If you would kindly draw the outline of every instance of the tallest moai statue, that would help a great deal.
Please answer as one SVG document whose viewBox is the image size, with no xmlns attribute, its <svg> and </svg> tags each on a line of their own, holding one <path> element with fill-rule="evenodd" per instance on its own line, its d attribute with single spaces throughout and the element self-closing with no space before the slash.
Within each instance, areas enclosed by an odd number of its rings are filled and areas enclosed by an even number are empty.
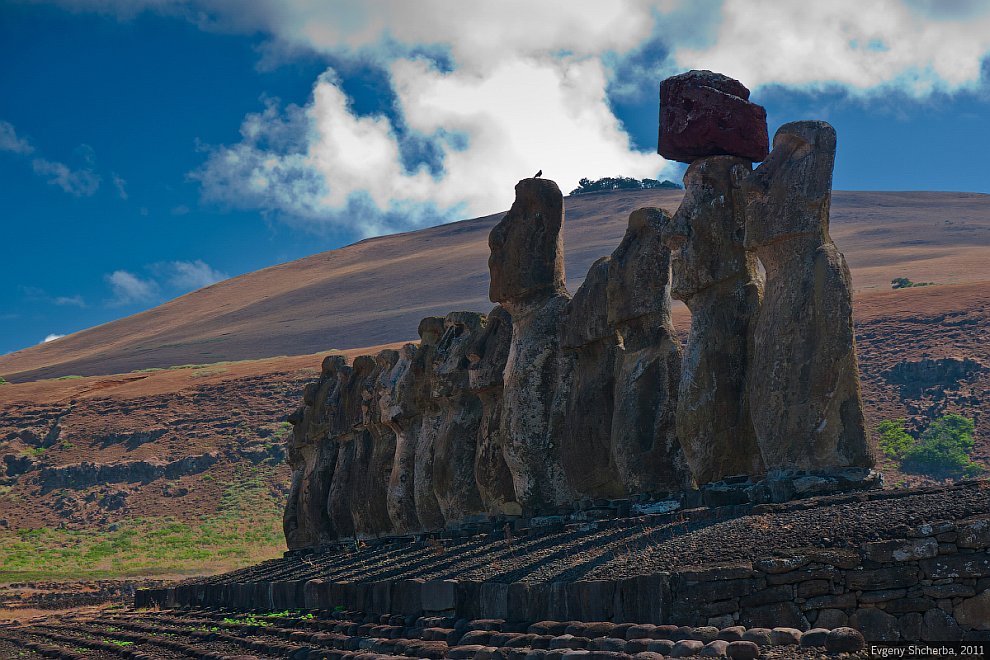
<svg viewBox="0 0 990 660">
<path fill-rule="evenodd" d="M 777 131 L 770 157 L 741 183 L 746 199 L 745 247 L 755 252 L 766 270 L 767 278 L 764 301 L 754 325 L 749 385 L 749 395 L 760 452 L 768 469 L 816 469 L 851 466 L 873 467 L 874 455 L 866 432 L 852 320 L 851 279 L 847 264 L 828 233 L 832 175 L 837 139 L 833 127 L 821 120 L 787 123 Z"/>
</svg>

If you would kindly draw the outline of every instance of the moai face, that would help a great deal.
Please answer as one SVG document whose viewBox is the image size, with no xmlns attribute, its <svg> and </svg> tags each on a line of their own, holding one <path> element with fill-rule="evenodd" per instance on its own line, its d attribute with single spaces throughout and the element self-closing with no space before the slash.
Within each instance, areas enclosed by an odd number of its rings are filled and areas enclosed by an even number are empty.
<svg viewBox="0 0 990 660">
<path fill-rule="evenodd" d="M 539 294 L 548 296 L 564 290 L 565 284 L 562 229 L 564 216 L 562 194 L 555 183 L 547 179 L 524 179 L 515 186 L 516 197 L 510 210 L 492 230 L 489 236 L 490 255 L 489 264 L 491 279 L 489 295 L 493 303 L 520 300 Z"/>
<path fill-rule="evenodd" d="M 836 135 L 833 127 L 823 121 L 802 121 L 785 124 L 775 133 L 771 155 L 742 183 L 746 206 L 745 248 L 756 249 L 790 236 L 811 235 L 827 239 L 833 167 L 836 147 Z"/>
<path fill-rule="evenodd" d="M 471 312 L 454 312 L 447 315 L 444 320 L 444 333 L 437 344 L 433 364 L 432 397 L 436 398 L 457 396 L 468 389 L 468 371 L 470 364 L 468 354 L 481 330 L 483 315 Z"/>
<path fill-rule="evenodd" d="M 670 304 L 668 288 L 670 280 L 670 252 L 663 240 L 667 227 L 671 222 L 671 216 L 662 208 L 644 207 L 634 211 L 629 217 L 627 230 L 623 239 L 611 256 L 608 278 L 608 322 L 614 326 L 629 320 L 655 313 L 669 314 Z"/>
<path fill-rule="evenodd" d="M 716 283 L 747 273 L 754 265 L 743 249 L 745 222 L 744 206 L 739 184 L 751 171 L 750 162 L 731 156 L 713 156 L 697 160 L 690 165 L 684 176 L 685 195 L 679 208 L 663 231 L 664 241 L 672 252 L 672 270 L 673 274 L 672 297 L 685 300 Z"/>
</svg>

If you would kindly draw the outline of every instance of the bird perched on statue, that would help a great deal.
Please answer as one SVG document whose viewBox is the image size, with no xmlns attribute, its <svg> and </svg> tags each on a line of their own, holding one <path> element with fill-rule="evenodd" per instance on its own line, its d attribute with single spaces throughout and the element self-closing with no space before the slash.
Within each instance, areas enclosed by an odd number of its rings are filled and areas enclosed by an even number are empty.
<svg viewBox="0 0 990 660">
<path fill-rule="evenodd" d="M 542 169 L 540 169 L 534 176 L 534 178 L 538 178 L 542 176 Z"/>
</svg>

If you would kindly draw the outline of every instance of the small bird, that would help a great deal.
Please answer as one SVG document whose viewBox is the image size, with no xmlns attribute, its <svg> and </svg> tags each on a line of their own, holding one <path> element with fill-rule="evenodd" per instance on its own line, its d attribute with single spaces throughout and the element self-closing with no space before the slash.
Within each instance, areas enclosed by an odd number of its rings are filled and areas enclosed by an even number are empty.
<svg viewBox="0 0 990 660">
<path fill-rule="evenodd" d="M 538 178 L 542 176 L 542 169 L 540 169 L 534 176 L 534 178 Z"/>
</svg>

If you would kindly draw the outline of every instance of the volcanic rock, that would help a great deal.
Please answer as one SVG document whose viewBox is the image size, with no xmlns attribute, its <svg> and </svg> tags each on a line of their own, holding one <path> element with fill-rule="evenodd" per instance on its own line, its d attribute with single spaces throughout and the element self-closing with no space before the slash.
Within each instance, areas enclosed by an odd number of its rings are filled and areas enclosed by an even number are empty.
<svg viewBox="0 0 990 660">
<path fill-rule="evenodd" d="M 660 85 L 660 105 L 658 153 L 668 159 L 689 163 L 706 156 L 729 155 L 760 162 L 766 158 L 769 144 L 765 108 L 748 101 L 750 91 L 735 79 L 705 70 L 694 70 L 665 79 Z"/>
</svg>

